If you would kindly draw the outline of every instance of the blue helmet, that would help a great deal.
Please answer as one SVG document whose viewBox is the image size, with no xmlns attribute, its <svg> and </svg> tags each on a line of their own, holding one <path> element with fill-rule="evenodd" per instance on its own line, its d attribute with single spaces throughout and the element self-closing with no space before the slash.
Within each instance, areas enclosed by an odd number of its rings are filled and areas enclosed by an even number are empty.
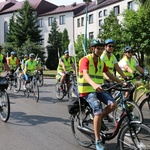
<svg viewBox="0 0 150 150">
<path fill-rule="evenodd" d="M 125 52 L 132 51 L 132 48 L 130 46 L 126 46 L 123 50 Z"/>
<path fill-rule="evenodd" d="M 69 53 L 69 50 L 65 50 L 64 54 Z"/>
<path fill-rule="evenodd" d="M 16 54 L 13 50 L 11 53 L 11 55 L 15 55 Z"/>
<path fill-rule="evenodd" d="M 106 39 L 108 40 L 105 40 L 105 45 L 109 44 L 110 43 L 114 43 L 114 40 L 110 39 Z"/>
</svg>

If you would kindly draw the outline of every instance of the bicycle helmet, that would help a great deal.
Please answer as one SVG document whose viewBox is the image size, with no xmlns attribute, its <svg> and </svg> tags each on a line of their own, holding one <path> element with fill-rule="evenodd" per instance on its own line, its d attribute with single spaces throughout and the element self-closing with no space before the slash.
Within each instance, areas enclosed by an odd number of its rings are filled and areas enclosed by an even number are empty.
<svg viewBox="0 0 150 150">
<path fill-rule="evenodd" d="M 35 56 L 35 54 L 34 53 L 30 53 L 29 57 L 32 58 L 36 57 Z"/>
<path fill-rule="evenodd" d="M 64 54 L 69 53 L 69 50 L 65 50 Z"/>
<path fill-rule="evenodd" d="M 99 39 L 93 39 L 90 44 L 90 47 L 103 46 L 104 46 L 104 42 L 103 42 Z"/>
<path fill-rule="evenodd" d="M 108 40 L 105 40 L 105 45 L 109 44 L 110 43 L 114 43 L 114 40 L 110 39 L 106 39 Z"/>
<path fill-rule="evenodd" d="M 11 53 L 11 55 L 15 55 L 16 54 L 13 50 Z"/>
<path fill-rule="evenodd" d="M 40 58 L 39 56 L 37 59 L 38 61 L 42 59 Z"/>
<path fill-rule="evenodd" d="M 26 54 L 23 56 L 26 58 L 29 56 Z"/>
<path fill-rule="evenodd" d="M 123 49 L 124 53 L 130 51 L 132 51 L 132 48 L 129 46 L 127 46 Z"/>
</svg>

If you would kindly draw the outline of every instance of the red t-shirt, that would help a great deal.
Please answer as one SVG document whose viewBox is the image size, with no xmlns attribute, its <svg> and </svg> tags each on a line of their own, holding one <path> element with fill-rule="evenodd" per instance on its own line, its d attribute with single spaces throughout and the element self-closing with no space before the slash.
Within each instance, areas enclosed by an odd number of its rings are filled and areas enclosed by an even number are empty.
<svg viewBox="0 0 150 150">
<path fill-rule="evenodd" d="M 82 58 L 82 59 L 80 63 L 79 72 L 82 73 L 84 69 L 85 70 L 88 70 L 89 68 L 89 61 L 87 57 L 86 57 Z M 108 71 L 108 69 L 105 63 L 104 62 L 104 66 L 103 71 L 104 73 Z M 82 97 L 87 95 L 89 93 L 80 93 L 81 98 Z M 97 73 L 97 63 L 99 62 L 94 62 L 95 68 Z"/>
</svg>

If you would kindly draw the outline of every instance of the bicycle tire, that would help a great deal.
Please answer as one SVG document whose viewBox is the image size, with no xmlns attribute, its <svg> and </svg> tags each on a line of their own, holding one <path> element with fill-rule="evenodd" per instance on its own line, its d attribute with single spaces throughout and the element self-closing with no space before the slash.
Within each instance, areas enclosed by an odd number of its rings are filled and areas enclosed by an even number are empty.
<svg viewBox="0 0 150 150">
<path fill-rule="evenodd" d="M 143 115 L 143 123 L 149 126 L 150 128 L 150 98 L 148 98 L 150 97 L 146 98 L 141 102 L 139 107 Z"/>
<path fill-rule="evenodd" d="M 3 122 L 7 122 L 9 118 L 10 114 L 10 104 L 9 97 L 6 91 L 7 90 L 1 90 L 0 93 L 0 107 L 1 105 L 0 110 L 0 117 Z"/>
<path fill-rule="evenodd" d="M 142 123 L 143 121 L 143 116 L 140 110 L 140 109 L 137 104 L 132 101 L 128 100 L 126 102 L 129 107 L 130 110 L 131 108 L 131 114 L 132 116 L 131 117 L 132 121 L 138 121 Z M 118 119 L 122 113 L 123 108 L 122 107 L 120 103 L 118 103 L 117 107 L 112 113 L 112 114 L 114 121 L 115 125 Z M 126 119 L 124 119 L 124 122 L 122 124 L 126 123 Z"/>
<path fill-rule="evenodd" d="M 129 125 L 125 125 L 122 129 L 120 133 L 119 140 L 118 138 L 119 142 L 120 150 L 133 150 L 137 149 L 142 150 L 146 150 L 150 149 L 150 144 L 149 146 L 150 140 L 150 128 L 147 126 L 143 124 L 137 123 L 132 123 Z M 137 128 L 141 130 L 138 130 L 138 132 L 134 132 L 134 130 Z"/>
<path fill-rule="evenodd" d="M 34 82 L 33 87 L 33 96 L 35 100 L 36 98 L 36 102 L 40 101 L 39 100 L 39 88 L 37 82 Z"/>
<path fill-rule="evenodd" d="M 73 96 L 73 86 L 70 82 L 70 85 L 68 91 L 68 98 L 72 98 Z"/>
<path fill-rule="evenodd" d="M 82 116 L 82 118 L 86 117 L 84 116 L 86 115 L 87 120 L 85 120 L 83 121 L 87 123 L 85 123 L 87 125 L 85 126 L 91 127 L 93 130 L 93 119 L 92 121 L 90 113 L 88 114 L 89 115 L 85 114 L 85 109 L 82 109 L 81 115 L 80 112 L 79 111 L 76 115 L 72 115 L 71 120 L 71 127 L 73 135 L 75 139 L 78 144 L 84 147 L 88 147 L 87 148 L 94 144 L 94 141 L 90 140 L 85 134 L 79 131 L 78 127 L 82 127 L 82 126 L 84 123 L 80 121 L 84 120 L 79 118 L 81 117 L 80 116 Z"/>
<path fill-rule="evenodd" d="M 18 76 L 16 79 L 17 80 L 16 84 L 17 82 L 17 87 L 15 87 L 16 83 L 15 86 L 13 83 L 13 89 L 15 93 L 18 93 L 20 91 L 21 87 L 21 80 Z M 14 81 L 15 83 L 15 80 Z"/>
<path fill-rule="evenodd" d="M 56 96 L 58 100 L 62 100 L 64 97 L 65 96 L 63 91 L 60 90 L 60 83 L 58 82 L 57 84 L 56 82 L 55 89 Z"/>
</svg>

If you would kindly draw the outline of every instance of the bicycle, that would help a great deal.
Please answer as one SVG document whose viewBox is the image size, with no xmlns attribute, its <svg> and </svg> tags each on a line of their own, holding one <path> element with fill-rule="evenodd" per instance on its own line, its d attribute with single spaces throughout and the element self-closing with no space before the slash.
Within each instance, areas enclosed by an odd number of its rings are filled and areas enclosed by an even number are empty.
<svg viewBox="0 0 150 150">
<path fill-rule="evenodd" d="M 10 91 L 13 87 L 13 91 L 16 93 L 18 93 L 20 91 L 21 87 L 21 80 L 19 76 L 19 66 L 16 71 L 12 71 L 12 72 L 13 73 L 9 74 L 8 83 L 8 89 L 10 89 Z"/>
<path fill-rule="evenodd" d="M 134 149 L 145 150 L 150 149 L 149 141 L 150 139 L 150 128 L 139 121 L 133 121 L 132 118 L 132 113 L 129 108 L 127 103 L 128 99 L 123 100 L 123 109 L 122 113 L 119 117 L 113 131 L 102 131 L 100 132 L 100 136 L 102 140 L 102 143 L 105 144 L 105 142 L 110 140 L 114 138 L 118 135 L 118 145 L 120 146 L 120 150 L 125 150 Z M 93 145 L 95 145 L 95 139 L 93 127 L 93 114 L 92 110 L 89 105 L 84 98 L 78 98 L 79 102 L 79 107 L 77 112 L 73 114 L 71 114 L 71 126 L 72 132 L 78 144 L 84 147 L 89 147 Z M 127 88 L 120 88 L 120 90 L 128 91 L 127 90 Z M 126 123 L 122 126 L 122 122 L 126 119 Z M 109 90 L 114 87 L 113 86 L 109 88 Z M 108 89 L 105 89 L 105 91 L 108 91 Z"/>
<path fill-rule="evenodd" d="M 37 82 L 37 78 L 36 74 L 30 75 L 27 73 L 27 74 L 29 78 L 29 79 L 26 84 L 26 88 L 24 90 L 24 96 L 28 98 L 31 92 L 32 94 L 33 92 L 33 98 L 36 99 L 36 102 L 40 101 L 39 100 L 39 88 Z"/>
<path fill-rule="evenodd" d="M 138 105 L 137 105 L 133 99 L 133 94 L 136 89 L 135 83 L 134 85 L 131 81 L 132 80 L 128 80 L 127 82 L 126 80 L 127 86 L 128 87 L 130 87 L 130 91 L 128 91 L 129 94 L 128 101 L 125 102 L 129 104 L 127 105 L 130 110 L 131 112 L 132 110 L 132 118 L 135 122 L 135 120 L 142 122 L 143 122 L 143 115 L 140 110 Z M 112 112 L 113 119 L 115 124 L 116 124 L 117 120 L 117 119 L 120 115 L 122 112 L 124 108 L 123 109 L 124 94 L 125 90 L 122 90 L 118 89 L 118 87 L 114 87 L 113 90 L 114 88 L 114 92 L 112 92 L 112 95 L 113 97 L 117 103 L 118 104 L 116 109 Z M 110 84 L 106 85 L 109 86 L 109 85 Z M 123 88 L 125 89 L 125 87 Z"/>
<path fill-rule="evenodd" d="M 7 122 L 9 118 L 10 114 L 10 103 L 8 93 L 7 94 L 6 90 L 8 87 L 8 80 L 9 76 L 8 75 L 5 77 L 0 77 L 0 117 L 3 122 Z"/>
<path fill-rule="evenodd" d="M 43 70 L 41 69 L 42 70 L 38 71 L 37 78 L 38 86 L 43 86 L 44 82 L 43 74 Z"/>
<path fill-rule="evenodd" d="M 60 82 L 61 76 L 60 75 L 56 75 L 56 86 L 55 84 L 56 97 L 60 100 L 62 100 L 67 94 L 69 99 L 70 98 L 72 97 L 72 91 L 74 90 L 72 90 L 74 86 L 73 85 L 75 84 L 76 80 L 76 76 L 71 72 L 67 74 L 66 73 L 66 77 L 65 81 L 62 86 L 63 90 L 60 89 Z M 67 88 L 67 83 L 69 83 L 68 87 Z"/>
<path fill-rule="evenodd" d="M 143 116 L 143 123 L 149 126 L 150 126 L 150 92 L 148 85 L 149 87 L 150 76 L 146 75 L 147 76 L 143 76 L 139 74 L 135 75 L 141 78 L 139 79 L 143 79 L 141 80 L 143 81 L 139 82 L 143 84 L 137 87 L 135 85 L 131 92 L 130 93 L 130 99 L 136 103 L 139 107 L 141 112 L 142 112 Z M 120 100 L 123 96 L 123 95 L 120 91 L 116 91 L 115 90 L 114 95 L 119 95 L 117 99 L 116 100 L 118 103 Z M 118 110 L 119 111 L 115 113 L 121 114 L 119 113 L 120 109 L 118 106 L 118 109 L 114 111 L 117 111 Z M 142 99 L 142 98 L 145 94 L 146 96 L 146 98 Z M 115 118 L 118 118 L 116 117 L 114 117 L 114 122 L 115 120 Z M 133 77 L 132 79 L 134 79 Z"/>
</svg>

